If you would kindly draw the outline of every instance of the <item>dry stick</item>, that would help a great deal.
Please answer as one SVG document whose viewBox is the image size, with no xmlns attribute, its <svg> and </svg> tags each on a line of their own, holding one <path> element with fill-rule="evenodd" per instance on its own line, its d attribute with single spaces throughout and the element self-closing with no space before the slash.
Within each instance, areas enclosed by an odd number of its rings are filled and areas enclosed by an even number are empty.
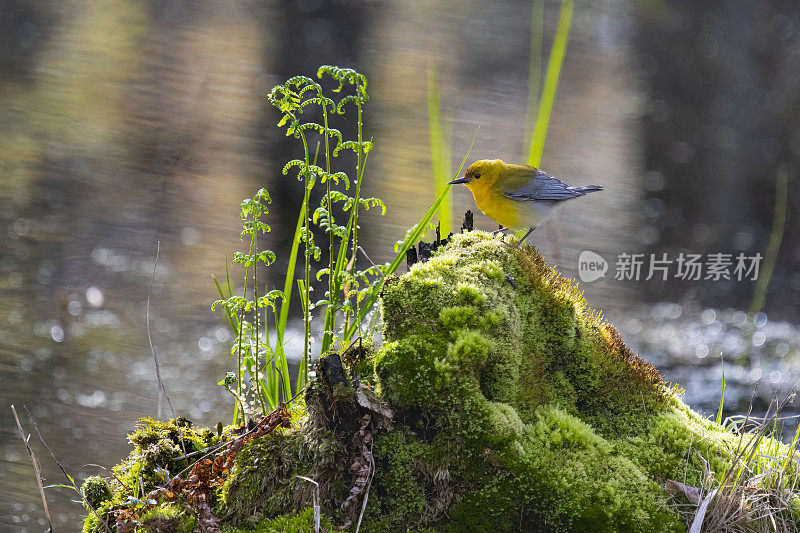
<svg viewBox="0 0 800 533">
<path fill-rule="evenodd" d="M 364 515 L 372 480 L 374 476 L 375 470 L 375 466 L 374 455 L 372 454 L 372 450 L 373 446 L 371 441 L 370 446 L 370 459 L 371 473 L 365 491 L 365 493 L 361 511 L 359 515 L 359 519 L 357 524 L 356 533 L 358 533 L 360 528 L 361 523 Z"/>
<path fill-rule="evenodd" d="M 177 419 L 175 412 L 160 374 L 160 368 L 156 350 L 152 341 L 150 323 L 150 302 L 160 250 L 160 241 L 157 241 L 157 247 L 152 276 L 148 292 L 146 308 L 146 326 L 149 345 L 154 359 L 157 378 L 159 386 L 159 392 L 157 396 L 157 418 L 161 419 L 162 413 L 162 403 L 161 392 L 166 397 L 173 419 Z M 187 451 L 183 437 L 183 432 L 180 432 L 181 447 L 185 453 Z"/>
<path fill-rule="evenodd" d="M 174 461 L 186 459 L 195 455 L 203 453 L 207 451 L 198 461 L 203 459 L 215 453 L 220 449 L 228 445 L 235 440 L 241 439 L 258 429 L 257 425 L 252 428 L 241 435 L 237 436 L 233 439 L 193 452 L 174 458 Z M 286 405 L 290 404 L 301 394 L 307 389 L 305 387 L 297 392 L 289 401 L 285 402 Z M 190 469 L 197 461 L 196 461 L 178 473 L 175 477 L 178 477 Z M 273 414 L 277 409 L 270 412 L 269 414 Z"/>
<path fill-rule="evenodd" d="M 315 485 L 313 496 L 314 524 L 315 523 L 314 533 L 320 533 L 321 525 L 320 527 L 321 517 L 320 504 L 319 487 L 319 483 L 312 479 L 306 476 L 296 475 L 295 477 L 311 482 Z"/>
<path fill-rule="evenodd" d="M 162 413 L 162 403 L 161 392 L 166 398 L 171 410 L 173 419 L 176 418 L 174 410 L 160 374 L 160 369 L 156 351 L 152 341 L 150 323 L 150 302 L 160 250 L 160 241 L 157 241 L 157 245 L 156 256 L 154 262 L 153 272 L 148 292 L 146 308 L 146 326 L 149 345 L 154 359 L 159 388 L 158 401 L 157 416 L 160 420 Z"/>
<path fill-rule="evenodd" d="M 28 442 L 29 437 L 26 438 L 22 427 L 13 404 L 11 404 L 11 409 L 14 415 L 18 429 L 31 461 L 33 465 L 39 490 L 42 500 L 44 512 L 49 526 L 49 531 L 53 532 L 52 523 L 47 503 L 42 482 L 42 474 L 37 460 Z"/>
<path fill-rule="evenodd" d="M 357 343 L 362 340 L 361 336 L 358 336 L 352 341 L 346 349 L 342 350 L 342 355 L 346 353 L 352 349 L 355 345 Z"/>
<path fill-rule="evenodd" d="M 35 421 L 25 405 L 23 403 L 23 407 L 41 442 L 47 449 L 53 460 L 65 476 L 74 490 L 76 490 L 81 496 L 84 502 L 103 525 L 109 533 L 112 533 L 109 527 L 96 510 L 86 498 L 82 491 L 76 486 L 73 479 L 66 471 L 62 464 L 57 459 L 54 453 L 42 436 Z M 49 513 L 47 513 L 47 507 L 45 503 L 45 510 L 48 515 L 48 521 L 49 519 Z M 15 419 L 17 416 L 12 404 L 12 410 L 14 411 Z M 19 427 L 19 420 L 17 419 L 17 423 Z M 43 490 L 42 488 L 42 495 L 44 498 Z M 52 532 L 52 526 L 50 531 Z"/>
</svg>

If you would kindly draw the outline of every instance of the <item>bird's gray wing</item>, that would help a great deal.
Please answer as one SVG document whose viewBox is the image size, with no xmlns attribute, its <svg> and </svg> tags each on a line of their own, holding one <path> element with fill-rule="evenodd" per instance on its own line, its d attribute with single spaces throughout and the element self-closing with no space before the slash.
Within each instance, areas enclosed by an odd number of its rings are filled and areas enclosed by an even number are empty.
<svg viewBox="0 0 800 533">
<path fill-rule="evenodd" d="M 519 201 L 540 200 L 551 200 L 556 201 L 570 199 L 586 194 L 578 188 L 569 186 L 557 179 L 548 175 L 542 171 L 538 171 L 535 178 L 529 183 L 521 187 L 502 191 L 504 195 L 510 199 Z"/>
</svg>

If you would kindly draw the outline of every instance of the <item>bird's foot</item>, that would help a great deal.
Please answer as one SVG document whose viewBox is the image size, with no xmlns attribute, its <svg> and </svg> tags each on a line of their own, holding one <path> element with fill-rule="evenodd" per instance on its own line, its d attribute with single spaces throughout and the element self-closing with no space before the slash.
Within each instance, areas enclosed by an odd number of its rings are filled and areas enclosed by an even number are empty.
<svg viewBox="0 0 800 533">
<path fill-rule="evenodd" d="M 492 234 L 493 236 L 498 234 L 502 235 L 500 237 L 500 241 L 505 243 L 504 238 L 505 234 L 509 229 L 509 228 L 501 226 L 500 225 L 499 229 L 493 231 Z"/>
<path fill-rule="evenodd" d="M 514 248 L 518 248 L 525 242 L 528 237 L 533 231 L 536 227 L 531 227 L 527 233 L 518 241 L 511 246 Z"/>
</svg>

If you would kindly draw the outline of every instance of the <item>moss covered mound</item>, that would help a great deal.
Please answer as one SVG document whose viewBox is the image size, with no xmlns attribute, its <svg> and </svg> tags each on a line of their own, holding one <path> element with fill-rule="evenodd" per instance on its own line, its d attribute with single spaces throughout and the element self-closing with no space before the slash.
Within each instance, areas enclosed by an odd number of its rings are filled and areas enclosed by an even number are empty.
<svg viewBox="0 0 800 533">
<path fill-rule="evenodd" d="M 368 447 L 376 464 L 360 531 L 685 531 L 687 525 L 667 504 L 664 482 L 670 478 L 700 487 L 705 465 L 720 476 L 728 468 L 739 438 L 689 409 L 661 380 L 656 371 L 625 347 L 615 329 L 586 307 L 579 290 L 550 267 L 533 248 L 514 249 L 483 232 L 456 235 L 450 244 L 427 262 L 386 283 L 382 297 L 385 342 L 379 350 L 342 354 L 351 379 L 360 383 L 357 395 L 352 383 L 315 380 L 295 415 L 302 422 L 252 441 L 237 455 L 235 467 L 218 493 L 213 509 L 225 527 L 261 531 L 300 531 L 313 525 L 312 499 L 317 489 L 325 527 L 346 522 L 340 507 L 358 481 L 357 465 Z M 359 429 L 371 428 L 369 446 L 355 444 Z M 363 421 L 366 412 L 373 417 L 368 426 Z M 316 480 L 318 488 L 297 475 Z M 392 411 L 391 421 L 378 413 Z"/>
<path fill-rule="evenodd" d="M 616 330 L 587 308 L 577 287 L 557 274 L 533 249 L 516 250 L 478 232 L 456 236 L 446 251 L 389 284 L 384 291 L 383 304 L 386 343 L 374 359 L 379 390 L 397 411 L 397 419 L 410 430 L 404 443 L 391 446 L 393 455 L 405 445 L 418 468 L 405 482 L 418 488 L 417 499 L 422 505 L 421 517 L 439 520 L 448 515 L 448 529 L 461 530 L 681 531 L 686 527 L 665 505 L 664 479 L 683 476 L 688 469 L 699 477 L 700 465 L 686 465 L 690 442 L 709 453 L 720 467 L 729 434 L 687 409 L 662 382 L 654 369 L 631 352 L 621 341 Z M 441 490 L 424 475 L 431 470 L 447 478 L 451 493 L 438 513 L 429 507 Z"/>
</svg>

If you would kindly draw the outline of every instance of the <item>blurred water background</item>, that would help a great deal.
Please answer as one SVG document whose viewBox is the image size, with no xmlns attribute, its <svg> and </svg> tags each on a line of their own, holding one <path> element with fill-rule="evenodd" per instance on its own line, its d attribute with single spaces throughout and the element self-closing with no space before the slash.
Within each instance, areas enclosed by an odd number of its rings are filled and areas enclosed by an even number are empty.
<svg viewBox="0 0 800 533">
<path fill-rule="evenodd" d="M 430 60 L 437 63 L 446 125 L 452 125 L 454 169 L 478 126 L 482 126 L 471 157 L 523 161 L 531 2 L 301 0 L 288 2 L 151 0 L 104 2 L 4 0 L 0 11 L 0 391 L 0 530 L 38 532 L 45 528 L 34 476 L 8 407 L 26 405 L 55 454 L 76 480 L 102 472 L 87 463 L 113 466 L 129 451 L 125 436 L 139 417 L 156 415 L 156 377 L 145 327 L 145 308 L 158 240 L 160 252 L 151 299 L 152 335 L 160 356 L 161 372 L 176 410 L 201 425 L 231 420 L 231 401 L 216 383 L 233 366 L 229 353 L 231 333 L 208 306 L 217 297 L 210 275 L 224 276 L 226 260 L 239 248 L 238 202 L 262 186 L 268 187 L 274 199 L 267 245 L 285 259 L 300 199 L 300 184 L 279 174 L 283 162 L 297 156 L 295 145 L 273 126 L 278 117 L 264 99 L 271 86 L 297 73 L 312 75 L 320 64 L 351 66 L 368 75 L 371 99 L 365 111 L 366 130 L 377 146 L 367 165 L 365 188 L 390 206 L 387 216 L 364 216 L 360 236 L 373 261 L 389 260 L 393 245 L 434 201 L 426 116 L 426 70 Z M 727 383 L 725 415 L 745 412 L 757 384 L 754 412 L 763 413 L 775 391 L 789 392 L 800 370 L 800 232 L 796 231 L 797 196 L 794 192 L 800 147 L 800 14 L 791 0 L 676 2 L 606 0 L 578 3 L 542 167 L 573 185 L 603 184 L 606 191 L 570 205 L 532 236 L 534 242 L 565 275 L 576 277 L 579 253 L 590 249 L 610 262 L 606 277 L 581 285 L 588 301 L 619 327 L 625 339 L 685 391 L 686 402 L 709 415 L 717 410 L 723 365 Z M 783 167 L 790 175 L 786 229 L 761 314 L 748 316 L 756 284 L 752 281 L 614 280 L 619 254 L 765 253 L 772 223 L 777 171 Z M 83 509 L 67 489 L 48 489 L 48 498 L 57 528 L 76 531 Z M 65 481 L 35 436 L 31 440 L 50 484 Z M 545 43 L 551 42 L 560 3 L 545 2 Z M 475 206 L 467 190 L 453 189 L 456 215 Z M 283 281 L 281 259 L 266 275 L 266 288 Z M 494 223 L 478 214 L 476 226 L 494 230 Z"/>
</svg>

